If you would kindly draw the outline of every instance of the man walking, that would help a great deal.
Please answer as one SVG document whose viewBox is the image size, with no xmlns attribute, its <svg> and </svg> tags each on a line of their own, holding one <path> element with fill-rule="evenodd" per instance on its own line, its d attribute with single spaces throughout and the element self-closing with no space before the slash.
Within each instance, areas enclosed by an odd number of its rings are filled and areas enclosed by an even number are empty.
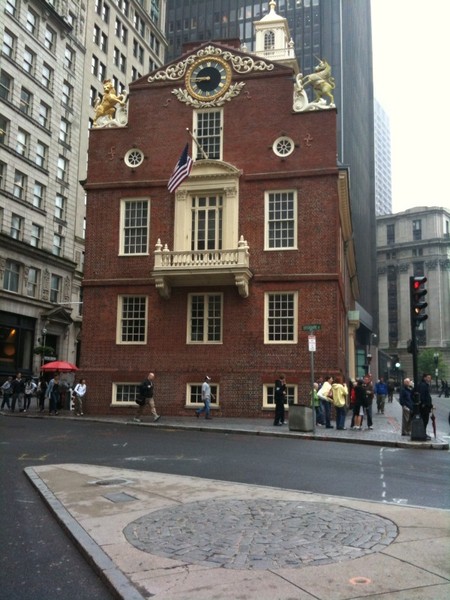
<svg viewBox="0 0 450 600">
<path fill-rule="evenodd" d="M 400 392 L 400 398 L 399 402 L 402 407 L 402 431 L 401 436 L 411 435 L 411 421 L 413 413 L 414 406 L 413 401 L 413 389 L 411 381 L 409 378 L 405 378 L 403 382 L 403 386 Z"/>
<path fill-rule="evenodd" d="M 384 414 L 385 401 L 388 391 L 387 385 L 384 381 L 383 377 L 380 377 L 377 383 L 376 383 L 374 391 L 375 391 L 377 404 L 377 414 Z"/>
<path fill-rule="evenodd" d="M 284 374 L 280 374 L 278 379 L 275 382 L 274 398 L 275 402 L 275 409 L 274 426 L 279 426 L 284 425 L 285 421 L 285 413 L 284 406 L 286 401 L 287 391 L 285 376 Z"/>
<path fill-rule="evenodd" d="M 18 372 L 15 379 L 12 382 L 12 397 L 11 412 L 15 412 L 16 401 L 18 404 L 19 412 L 23 412 L 24 410 L 25 381 L 24 381 L 20 372 Z"/>
<path fill-rule="evenodd" d="M 202 394 L 202 399 L 204 406 L 200 409 L 196 411 L 196 415 L 198 419 L 201 413 L 205 412 L 205 419 L 213 419 L 210 415 L 210 404 L 212 396 L 210 383 L 211 379 L 208 375 L 206 375 L 203 383 L 201 392 Z"/>
<path fill-rule="evenodd" d="M 140 400 L 138 410 L 134 421 L 141 422 L 143 413 L 146 406 L 149 405 L 150 407 L 151 413 L 153 416 L 153 422 L 157 422 L 160 418 L 156 411 L 154 399 L 154 384 L 155 374 L 152 372 L 150 372 L 145 380 L 140 384 L 139 391 Z"/>
</svg>

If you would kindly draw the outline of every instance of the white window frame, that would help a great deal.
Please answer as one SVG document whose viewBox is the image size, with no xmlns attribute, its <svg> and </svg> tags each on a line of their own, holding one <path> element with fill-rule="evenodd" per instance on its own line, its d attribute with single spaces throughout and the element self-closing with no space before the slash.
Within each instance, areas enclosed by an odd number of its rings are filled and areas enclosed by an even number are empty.
<svg viewBox="0 0 450 600">
<path fill-rule="evenodd" d="M 188 294 L 187 313 L 187 332 L 186 334 L 187 344 L 192 345 L 218 345 L 223 344 L 223 314 L 224 300 L 223 293 L 212 292 L 202 293 L 192 293 Z M 192 322 L 193 318 L 192 311 L 192 304 L 194 297 L 203 297 L 203 307 L 204 311 L 203 320 L 203 338 L 200 340 L 192 340 Z M 220 328 L 219 339 L 209 339 L 209 325 L 219 318 Z M 212 309 L 211 302 L 213 298 L 220 298 L 220 316 L 218 317 L 210 314 L 210 309 Z"/>
<path fill-rule="evenodd" d="M 264 300 L 264 344 L 296 344 L 298 339 L 298 291 L 270 291 L 265 293 Z M 269 302 L 271 297 L 276 295 L 281 296 L 292 297 L 293 303 L 293 315 L 286 318 L 292 320 L 292 339 L 278 339 L 280 340 L 269 339 L 270 330 L 269 323 Z"/>
<path fill-rule="evenodd" d="M 119 252 L 119 256 L 144 256 L 149 254 L 150 221 L 150 198 L 145 197 L 143 198 L 125 198 L 121 200 L 120 209 L 120 229 Z M 147 221 L 145 226 L 141 225 L 132 227 L 127 227 L 126 221 L 127 215 L 127 208 L 131 208 L 133 204 L 147 204 Z M 132 231 L 136 231 L 146 229 L 145 251 L 141 252 L 135 252 L 127 251 L 127 239 L 129 249 L 132 245 L 129 241 L 129 236 Z M 135 249 L 137 245 L 135 244 Z"/>
<path fill-rule="evenodd" d="M 26 292 L 28 297 L 36 298 L 38 294 L 40 277 L 40 270 L 31 266 L 28 270 L 27 283 L 27 287 Z"/>
<path fill-rule="evenodd" d="M 273 383 L 268 383 L 263 385 L 263 409 L 268 409 L 275 410 L 275 405 L 274 394 L 275 384 Z M 284 404 L 285 409 L 288 409 L 290 404 L 293 403 L 297 404 L 298 392 L 298 386 L 295 384 L 287 384 L 287 393 L 286 400 Z"/>
<path fill-rule="evenodd" d="M 210 160 L 222 160 L 223 154 L 223 141 L 224 119 L 224 112 L 222 108 L 214 108 L 212 109 L 204 109 L 194 110 L 193 117 L 193 131 L 200 146 L 201 146 Z M 219 124 L 220 131 L 218 135 L 213 133 L 209 134 L 203 131 L 202 127 L 203 115 L 219 115 L 220 126 Z M 209 144 L 208 140 L 214 140 L 219 136 L 219 148 L 218 155 L 215 153 L 208 152 Z M 200 160 L 205 158 L 202 153 L 197 144 L 193 144 L 193 150 L 194 160 Z M 213 142 L 215 146 L 218 142 Z"/>
<path fill-rule="evenodd" d="M 33 247 L 37 248 L 41 248 L 42 246 L 43 232 L 43 228 L 42 226 L 35 223 L 32 223 L 31 229 L 30 240 L 30 245 Z"/>
<path fill-rule="evenodd" d="M 61 235 L 57 233 L 54 233 L 53 238 L 52 254 L 56 256 L 62 257 L 64 253 L 64 244 L 65 240 L 64 236 Z"/>
<path fill-rule="evenodd" d="M 137 408 L 136 399 L 139 395 L 140 382 L 113 382 L 112 387 L 112 399 L 111 406 L 118 406 L 122 407 L 127 406 L 131 406 Z M 122 398 L 126 397 L 126 400 L 117 398 Z"/>
<path fill-rule="evenodd" d="M 193 408 L 199 408 L 203 407 L 204 403 L 201 398 L 201 389 L 204 382 L 190 382 L 186 384 L 186 399 L 185 406 Z M 220 385 L 210 382 L 211 392 L 212 396 L 214 396 L 214 399 L 211 397 L 210 407 L 212 410 L 220 408 Z"/>
<path fill-rule="evenodd" d="M 141 295 L 119 295 L 117 303 L 116 336 L 116 344 L 121 345 L 143 345 L 147 344 L 148 328 L 148 297 Z M 123 333 L 123 327 L 125 319 L 124 310 L 124 298 L 139 300 L 144 302 L 144 316 L 141 324 L 137 326 L 143 330 L 143 339 L 135 340 L 124 339 Z M 133 319 L 129 318 L 130 327 L 135 327 L 132 323 Z M 137 318 L 133 321 L 139 321 Z"/>
<path fill-rule="evenodd" d="M 50 283 L 50 302 L 56 304 L 60 302 L 60 298 L 62 289 L 62 277 L 56 274 L 51 274 Z"/>
<path fill-rule="evenodd" d="M 27 176 L 21 172 L 16 169 L 14 174 L 14 178 L 13 193 L 14 197 L 21 199 L 25 198 L 27 186 Z"/>
<path fill-rule="evenodd" d="M 3 280 L 3 289 L 10 292 L 15 293 L 19 293 L 20 288 L 21 270 L 21 266 L 18 262 L 13 260 L 7 259 L 5 264 L 5 268 Z"/>
<path fill-rule="evenodd" d="M 297 190 L 293 189 L 288 189 L 284 190 L 269 190 L 265 191 L 264 199 L 265 209 L 265 251 L 294 250 L 298 249 L 298 197 Z M 287 218 L 271 219 L 271 199 L 276 195 L 292 195 L 292 218 Z M 287 246 L 279 245 L 270 245 L 274 242 L 271 239 L 271 223 L 277 224 L 279 228 L 284 224 L 292 224 L 293 232 L 293 238 L 292 245 Z M 282 236 L 278 236 L 277 241 L 283 241 Z"/>
</svg>

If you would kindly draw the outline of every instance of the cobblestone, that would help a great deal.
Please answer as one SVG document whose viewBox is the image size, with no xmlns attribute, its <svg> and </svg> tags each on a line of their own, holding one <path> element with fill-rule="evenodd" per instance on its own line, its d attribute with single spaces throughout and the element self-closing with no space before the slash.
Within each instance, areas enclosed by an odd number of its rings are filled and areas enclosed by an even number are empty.
<svg viewBox="0 0 450 600">
<path fill-rule="evenodd" d="M 304 503 L 275 500 L 237 500 L 199 502 L 153 512 L 140 518 L 127 526 L 124 531 L 127 541 L 143 551 L 176 560 L 189 558 L 189 562 L 213 565 L 231 569 L 242 568 L 252 569 L 295 568 L 313 564 L 323 564 L 356 558 L 379 551 L 389 545 L 397 535 L 397 528 L 391 521 L 376 515 L 353 509 L 321 503 Z"/>
</svg>

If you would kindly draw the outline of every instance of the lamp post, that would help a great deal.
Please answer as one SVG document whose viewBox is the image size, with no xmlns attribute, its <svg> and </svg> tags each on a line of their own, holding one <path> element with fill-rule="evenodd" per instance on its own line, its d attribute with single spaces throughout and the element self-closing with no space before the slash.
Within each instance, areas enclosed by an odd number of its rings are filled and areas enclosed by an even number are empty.
<svg viewBox="0 0 450 600">
<path fill-rule="evenodd" d="M 438 382 L 439 368 L 438 370 L 439 362 L 439 353 L 437 352 L 435 352 L 433 356 L 434 360 L 435 369 L 436 387 L 436 394 L 438 391 Z"/>
<path fill-rule="evenodd" d="M 371 366 L 372 354 L 370 353 L 369 352 L 366 356 L 368 371 L 368 375 L 372 374 L 371 373 L 370 364 Z"/>
</svg>

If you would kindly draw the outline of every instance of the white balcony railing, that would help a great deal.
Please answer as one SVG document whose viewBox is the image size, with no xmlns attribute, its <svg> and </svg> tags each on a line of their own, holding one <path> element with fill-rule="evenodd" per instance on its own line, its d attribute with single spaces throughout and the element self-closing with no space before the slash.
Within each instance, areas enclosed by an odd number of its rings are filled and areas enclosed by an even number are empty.
<svg viewBox="0 0 450 600">
<path fill-rule="evenodd" d="M 248 297 L 248 282 L 251 277 L 249 266 L 249 246 L 241 235 L 237 249 L 180 251 L 170 251 L 166 243 L 164 247 L 159 239 L 155 247 L 155 258 L 153 275 L 156 286 L 162 296 L 168 298 L 170 294 L 170 288 L 174 285 L 196 285 L 200 282 L 207 285 L 222 284 L 228 284 L 232 282 L 238 286 L 240 295 Z"/>
</svg>

